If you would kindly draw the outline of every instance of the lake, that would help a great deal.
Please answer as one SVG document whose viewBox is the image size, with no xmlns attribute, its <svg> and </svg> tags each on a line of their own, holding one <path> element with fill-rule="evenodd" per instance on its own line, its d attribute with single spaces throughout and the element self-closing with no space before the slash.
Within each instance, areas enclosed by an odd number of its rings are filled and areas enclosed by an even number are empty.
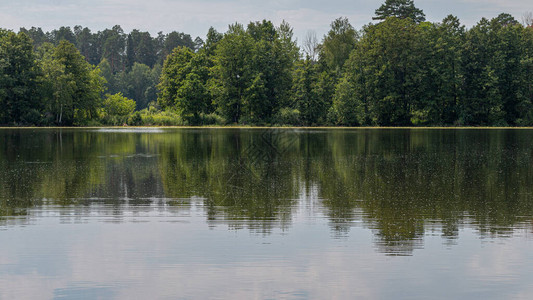
<svg viewBox="0 0 533 300">
<path fill-rule="evenodd" d="M 107 128 L 81 129 L 0 129 L 0 299 L 475 299 L 533 299 L 533 129 L 369 129 Z"/>
</svg>

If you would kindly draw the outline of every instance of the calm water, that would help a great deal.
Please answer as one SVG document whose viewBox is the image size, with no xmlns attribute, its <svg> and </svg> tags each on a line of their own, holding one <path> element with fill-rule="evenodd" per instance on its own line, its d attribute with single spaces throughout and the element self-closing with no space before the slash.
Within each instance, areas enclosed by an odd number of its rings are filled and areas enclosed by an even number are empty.
<svg viewBox="0 0 533 300">
<path fill-rule="evenodd" d="M 397 130 L 185 129 L 41 129 L 1 130 L 0 135 L 0 299 L 403 299 L 533 299 L 533 130 Z"/>
</svg>

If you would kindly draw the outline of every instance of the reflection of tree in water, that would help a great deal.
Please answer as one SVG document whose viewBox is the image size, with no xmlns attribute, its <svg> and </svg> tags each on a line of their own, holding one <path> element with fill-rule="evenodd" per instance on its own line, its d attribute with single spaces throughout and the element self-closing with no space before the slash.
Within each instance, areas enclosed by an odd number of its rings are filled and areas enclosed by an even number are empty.
<svg viewBox="0 0 533 300">
<path fill-rule="evenodd" d="M 520 135 L 515 131 L 505 132 L 451 131 L 409 131 L 377 132 L 373 134 L 354 134 L 348 139 L 344 133 L 341 138 L 332 136 L 331 146 L 333 154 L 325 156 L 325 163 L 317 163 L 322 195 L 332 220 L 346 217 L 346 224 L 360 218 L 375 232 L 377 246 L 384 252 L 394 254 L 408 253 L 421 246 L 426 229 L 440 223 L 442 235 L 448 239 L 456 239 L 460 227 L 468 223 L 479 231 L 482 236 L 488 234 L 506 236 L 523 221 L 519 216 L 531 216 L 533 212 L 531 193 L 531 158 L 532 148 L 528 142 L 529 136 Z M 352 214 L 356 208 L 361 208 L 361 215 Z"/>
<path fill-rule="evenodd" d="M 115 214 L 120 215 L 124 198 L 132 197 L 134 199 L 128 203 L 134 205 L 140 196 L 152 197 L 163 194 L 157 170 L 152 167 L 155 160 L 140 159 L 137 155 L 140 136 L 103 134 L 95 131 L 67 130 L 40 130 L 35 132 L 22 130 L 1 131 L 0 139 L 5 148 L 0 150 L 0 163 L 6 165 L 0 171 L 0 216 L 27 215 L 27 209 L 44 205 L 58 205 L 64 207 L 75 206 L 75 214 L 89 214 L 98 204 L 115 206 Z"/>
<path fill-rule="evenodd" d="M 291 212 L 297 193 L 297 180 L 293 177 L 291 162 L 282 152 L 270 153 L 259 160 L 250 161 L 250 156 L 242 155 L 256 140 L 257 136 L 253 131 L 227 130 L 222 134 L 206 135 L 203 131 L 179 132 L 167 137 L 159 143 L 160 151 L 160 169 L 162 173 L 163 184 L 168 197 L 181 197 L 200 196 L 205 198 L 205 207 L 207 208 L 208 224 L 213 225 L 224 223 L 235 229 L 246 227 L 254 231 L 268 233 L 275 226 L 287 227 L 290 222 Z M 265 147 L 265 151 L 274 151 L 274 149 Z"/>
<path fill-rule="evenodd" d="M 73 135 L 65 134 L 60 130 L 52 132 L 6 130 L 1 132 L 0 140 L 4 147 L 0 155 L 6 155 L 1 160 L 5 167 L 1 169 L 0 184 L 2 207 L 2 216 L 14 215 L 8 211 L 30 208 L 41 204 L 44 198 L 53 198 L 59 202 L 63 201 L 68 195 L 83 194 L 89 182 L 90 173 L 86 168 L 90 161 L 76 161 L 76 156 L 82 149 L 81 145 L 76 147 L 73 141 Z"/>
<path fill-rule="evenodd" d="M 232 229 L 246 228 L 267 235 L 274 228 L 288 228 L 302 192 L 311 195 L 310 186 L 314 189 L 320 211 L 328 216 L 334 235 L 340 237 L 349 234 L 351 227 L 360 222 L 374 231 L 376 247 L 382 252 L 399 255 L 408 254 L 423 246 L 423 239 L 428 230 L 440 232 L 446 243 L 453 243 L 464 226 L 475 228 L 481 236 L 510 236 L 516 228 L 530 227 L 533 213 L 533 149 L 531 132 L 512 130 L 388 130 L 284 131 L 279 129 L 270 131 L 231 129 L 184 129 L 145 134 L 141 133 L 115 134 L 77 130 L 22 132 L 18 131 L 2 131 L 0 137 L 0 216 L 26 215 L 28 208 L 47 205 L 71 207 L 79 214 L 94 212 L 114 215 L 119 222 L 125 209 L 148 213 L 156 206 L 177 213 L 186 212 L 194 208 L 205 212 L 209 226 L 226 225 Z"/>
</svg>

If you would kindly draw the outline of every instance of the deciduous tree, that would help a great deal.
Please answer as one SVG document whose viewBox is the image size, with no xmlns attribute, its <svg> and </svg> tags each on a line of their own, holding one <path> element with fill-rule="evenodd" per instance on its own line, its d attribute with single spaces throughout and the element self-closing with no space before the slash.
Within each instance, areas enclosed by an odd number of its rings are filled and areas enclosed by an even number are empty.
<svg viewBox="0 0 533 300">
<path fill-rule="evenodd" d="M 386 0 L 384 4 L 379 7 L 375 12 L 376 16 L 372 18 L 375 20 L 384 20 L 388 17 L 409 18 L 417 23 L 424 22 L 425 20 L 425 15 L 422 10 L 415 7 L 413 0 Z"/>
</svg>

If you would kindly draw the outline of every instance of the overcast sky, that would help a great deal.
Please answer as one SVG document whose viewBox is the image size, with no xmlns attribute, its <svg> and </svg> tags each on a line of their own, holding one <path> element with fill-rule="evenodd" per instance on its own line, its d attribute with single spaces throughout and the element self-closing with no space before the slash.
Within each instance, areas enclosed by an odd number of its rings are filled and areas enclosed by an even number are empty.
<svg viewBox="0 0 533 300">
<path fill-rule="evenodd" d="M 320 39 L 328 30 L 330 23 L 339 16 L 348 17 L 352 25 L 357 29 L 370 22 L 374 12 L 385 0 L 328 0 L 324 1 L 314 0 L 197 0 L 193 1 L 175 0 L 0 0 L 0 27 L 17 30 L 21 27 L 40 27 L 47 31 L 63 26 L 83 25 L 95 31 L 111 27 L 118 23 L 127 33 L 135 28 L 155 34 L 161 30 L 166 33 L 175 30 L 204 38 L 210 25 L 222 32 L 226 31 L 228 24 L 236 22 L 243 23 L 265 19 L 271 20 L 277 25 L 284 19 L 293 27 L 296 37 L 301 39 L 308 30 L 314 30 Z M 449 14 L 457 15 L 466 27 L 474 25 L 483 17 L 492 18 L 503 12 L 510 13 L 520 22 L 524 12 L 533 11 L 533 0 L 415 0 L 415 5 L 424 11 L 428 21 L 439 21 Z"/>
</svg>

